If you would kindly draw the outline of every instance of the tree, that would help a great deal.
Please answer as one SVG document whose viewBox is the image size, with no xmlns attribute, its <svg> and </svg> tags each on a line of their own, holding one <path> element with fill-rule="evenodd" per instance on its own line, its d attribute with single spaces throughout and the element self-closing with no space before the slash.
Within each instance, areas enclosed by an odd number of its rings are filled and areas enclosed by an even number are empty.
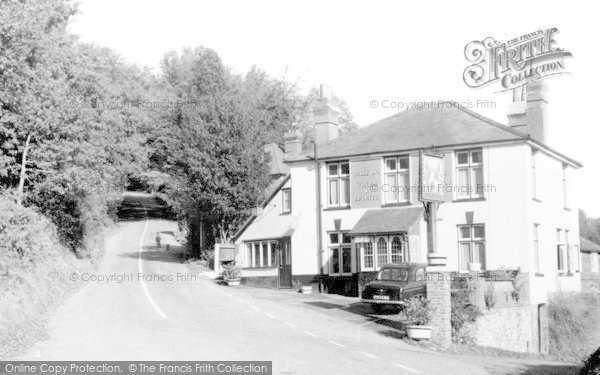
<svg viewBox="0 0 600 375">
<path fill-rule="evenodd" d="M 70 43 L 65 30 L 69 19 L 76 11 L 67 1 L 53 0 L 48 2 L 26 1 L 3 1 L 0 12 L 0 184 L 6 186 L 18 185 L 17 201 L 21 203 L 27 176 L 29 162 L 27 157 L 31 148 L 36 146 L 39 140 L 49 136 L 58 122 L 56 94 L 64 89 L 64 81 L 58 66 L 61 59 L 60 50 Z"/>
<path fill-rule="evenodd" d="M 299 98 L 296 106 L 297 110 L 296 121 L 292 124 L 292 128 L 295 129 L 300 130 L 303 135 L 303 143 L 307 145 L 314 142 L 314 125 L 313 112 L 314 106 L 317 102 L 319 100 L 320 94 L 319 88 L 312 88 L 307 95 Z M 349 133 L 357 129 L 358 125 L 354 121 L 353 117 L 344 100 L 332 93 L 331 94 L 330 100 L 332 105 L 340 111 L 339 125 L 340 133 L 342 134 Z"/>
<path fill-rule="evenodd" d="M 591 241 L 596 243 L 600 243 L 600 218 L 588 218 L 586 214 L 583 210 L 579 209 L 579 218 L 580 236 L 585 238 Z"/>
</svg>

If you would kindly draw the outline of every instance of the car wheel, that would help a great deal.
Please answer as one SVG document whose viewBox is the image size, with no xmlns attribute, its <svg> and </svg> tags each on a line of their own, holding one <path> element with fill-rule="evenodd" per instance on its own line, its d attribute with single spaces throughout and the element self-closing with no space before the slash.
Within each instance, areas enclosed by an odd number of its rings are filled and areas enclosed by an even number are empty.
<svg viewBox="0 0 600 375">
<path fill-rule="evenodd" d="M 402 311 L 404 307 L 401 305 L 396 305 L 398 306 L 394 306 L 393 310 L 394 314 L 398 314 Z"/>
</svg>

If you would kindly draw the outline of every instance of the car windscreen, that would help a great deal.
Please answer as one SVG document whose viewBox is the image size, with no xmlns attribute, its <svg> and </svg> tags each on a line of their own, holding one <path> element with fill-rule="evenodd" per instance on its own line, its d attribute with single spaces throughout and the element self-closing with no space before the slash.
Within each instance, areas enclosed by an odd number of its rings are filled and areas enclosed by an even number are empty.
<svg viewBox="0 0 600 375">
<path fill-rule="evenodd" d="M 384 268 L 379 271 L 377 278 L 377 280 L 386 281 L 407 281 L 408 277 L 408 270 L 401 268 Z"/>
</svg>

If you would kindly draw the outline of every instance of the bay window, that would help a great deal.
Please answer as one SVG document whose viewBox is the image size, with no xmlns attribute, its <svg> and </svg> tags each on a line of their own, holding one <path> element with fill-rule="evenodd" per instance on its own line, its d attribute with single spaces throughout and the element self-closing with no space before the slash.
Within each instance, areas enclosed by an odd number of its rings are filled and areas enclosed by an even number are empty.
<svg viewBox="0 0 600 375">
<path fill-rule="evenodd" d="M 386 264 L 392 263 L 397 264 L 410 261 L 408 254 L 408 248 L 405 236 L 400 233 L 395 235 L 360 237 L 363 242 L 357 243 L 357 247 L 360 251 L 361 257 L 361 270 L 366 271 L 376 271 Z"/>
<path fill-rule="evenodd" d="M 327 163 L 328 202 L 328 207 L 346 207 L 350 205 L 350 183 L 349 178 L 350 172 L 349 163 L 347 162 L 341 162 Z"/>
<path fill-rule="evenodd" d="M 483 157 L 482 150 L 471 150 L 467 151 L 456 151 L 456 163 L 457 199 L 467 199 L 482 198 L 484 185 L 483 176 Z"/>
<path fill-rule="evenodd" d="M 269 241 L 258 241 L 246 242 L 246 246 L 245 267 L 251 268 L 268 267 L 274 267 L 277 265 L 277 261 L 279 246 L 279 240 L 271 240 Z"/>
</svg>

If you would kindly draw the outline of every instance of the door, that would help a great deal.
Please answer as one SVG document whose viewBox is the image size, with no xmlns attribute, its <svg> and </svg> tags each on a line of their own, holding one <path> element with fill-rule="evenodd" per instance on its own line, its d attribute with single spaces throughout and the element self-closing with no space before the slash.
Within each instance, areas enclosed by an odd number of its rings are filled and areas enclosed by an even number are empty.
<svg viewBox="0 0 600 375">
<path fill-rule="evenodd" d="M 285 238 L 281 241 L 281 245 L 279 253 L 279 288 L 292 288 L 292 281 L 291 258 L 291 242 L 290 238 Z"/>
</svg>

